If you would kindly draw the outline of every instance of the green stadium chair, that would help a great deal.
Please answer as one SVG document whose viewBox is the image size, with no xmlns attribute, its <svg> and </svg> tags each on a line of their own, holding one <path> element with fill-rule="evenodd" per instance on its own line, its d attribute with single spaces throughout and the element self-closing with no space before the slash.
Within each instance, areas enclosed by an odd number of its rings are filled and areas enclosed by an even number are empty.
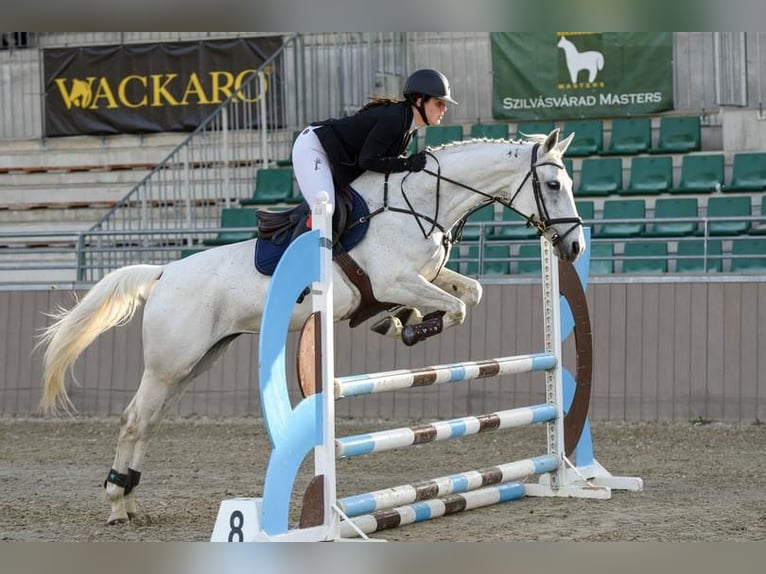
<svg viewBox="0 0 766 574">
<path fill-rule="evenodd" d="M 536 134 L 549 134 L 555 127 L 555 122 L 551 121 L 542 121 L 538 122 L 519 122 L 516 127 L 515 137 L 518 139 L 525 139 L 525 137 Z"/>
<path fill-rule="evenodd" d="M 457 141 L 463 140 L 463 128 L 459 125 L 430 125 L 426 127 L 424 146 L 434 148 L 439 146 Z"/>
<path fill-rule="evenodd" d="M 519 248 L 518 253 L 517 273 L 521 275 L 536 274 L 541 274 L 542 267 L 541 264 L 541 254 L 539 241 L 534 241 L 536 242 L 521 245 Z"/>
<path fill-rule="evenodd" d="M 448 268 L 456 272 L 460 272 L 460 261 L 461 257 L 460 250 L 460 245 L 453 245 L 451 248 L 449 257 L 445 265 Z"/>
<path fill-rule="evenodd" d="M 575 195 L 580 196 L 606 196 L 612 194 L 617 194 L 622 188 L 622 160 L 619 158 L 587 158 L 582 160 L 580 174 L 579 184 L 577 189 Z"/>
<path fill-rule="evenodd" d="M 576 200 L 576 206 L 577 212 L 582 220 L 584 225 L 593 225 L 593 221 L 595 217 L 595 207 L 593 201 L 583 200 Z"/>
<path fill-rule="evenodd" d="M 766 195 L 761 196 L 760 208 L 760 212 L 761 220 L 751 223 L 751 228 L 749 232 L 750 235 L 766 235 Z"/>
<path fill-rule="evenodd" d="M 494 204 L 492 203 L 482 207 L 470 215 L 463 230 L 462 241 L 478 241 L 483 230 L 485 237 L 488 237 L 493 230 L 493 226 L 489 225 L 479 226 L 481 225 L 468 225 L 468 223 L 482 223 L 493 222 L 495 218 L 494 211 Z"/>
<path fill-rule="evenodd" d="M 253 195 L 249 198 L 244 198 L 240 200 L 240 205 L 266 205 L 280 203 L 291 202 L 302 199 L 293 197 L 293 172 L 292 168 L 260 168 L 256 174 L 256 181 Z"/>
<path fill-rule="evenodd" d="M 611 243 L 597 242 L 592 242 L 590 246 L 590 262 L 589 273 L 594 275 L 599 274 L 610 274 L 614 272 L 614 245 Z"/>
<path fill-rule="evenodd" d="M 624 248 L 623 255 L 622 272 L 627 274 L 636 273 L 666 273 L 668 270 L 668 249 L 667 242 L 626 242 Z"/>
<path fill-rule="evenodd" d="M 206 247 L 188 247 L 190 248 L 185 248 L 180 251 L 180 258 L 182 259 L 206 250 Z"/>
<path fill-rule="evenodd" d="M 730 268 L 731 272 L 753 271 L 762 272 L 766 272 L 766 238 L 739 238 L 732 242 L 731 253 L 731 263 Z"/>
<path fill-rule="evenodd" d="M 675 266 L 675 270 L 679 273 L 693 273 L 720 272 L 722 269 L 722 244 L 721 240 L 709 240 L 697 239 L 689 240 L 685 239 L 678 241 L 676 253 Z"/>
<path fill-rule="evenodd" d="M 602 151 L 602 155 L 633 155 L 647 152 L 651 146 L 651 118 L 621 118 L 612 120 L 611 136 L 609 145 L 606 149 Z"/>
<path fill-rule="evenodd" d="M 502 124 L 484 124 L 478 123 L 472 125 L 470 131 L 470 138 L 507 139 L 508 139 L 508 124 L 500 123 Z"/>
<path fill-rule="evenodd" d="M 646 215 L 645 202 L 641 199 L 615 199 L 613 200 L 605 200 L 603 204 L 602 215 L 602 221 L 615 220 L 628 220 L 645 219 Z M 622 238 L 639 236 L 645 231 L 645 223 L 637 221 L 623 222 L 613 221 L 608 223 L 604 223 L 595 229 L 594 236 L 604 238 Z"/>
<path fill-rule="evenodd" d="M 701 125 L 699 116 L 664 116 L 660 118 L 659 135 L 657 146 L 649 150 L 649 153 L 685 153 L 697 151 L 701 150 Z"/>
<path fill-rule="evenodd" d="M 475 277 L 479 275 L 479 249 L 478 245 L 470 245 L 467 249 L 463 264 L 463 269 L 462 273 L 465 275 Z"/>
<path fill-rule="evenodd" d="M 603 122 L 600 120 L 572 120 L 565 123 L 562 132 L 562 139 L 567 137 L 574 131 L 575 135 L 566 152 L 567 156 L 579 157 L 599 154 L 603 147 Z"/>
<path fill-rule="evenodd" d="M 203 240 L 204 245 L 211 246 L 223 245 L 247 240 L 255 238 L 257 234 L 256 230 L 258 223 L 256 210 L 251 208 L 224 208 L 221 213 L 220 226 L 221 230 L 215 238 L 209 238 Z M 253 231 L 226 231 L 227 228 L 246 228 L 244 227 L 253 228 Z"/>
<path fill-rule="evenodd" d="M 510 272 L 510 250 L 508 245 L 501 245 L 485 244 L 483 267 L 483 274 L 488 275 L 508 275 Z"/>
<path fill-rule="evenodd" d="M 302 130 L 295 130 L 292 134 L 291 144 L 289 147 L 289 152 L 286 158 L 281 159 L 276 161 L 276 165 L 279 167 L 292 167 L 292 144 L 294 144 L 295 140 Z"/>
<path fill-rule="evenodd" d="M 679 184 L 670 190 L 671 193 L 682 193 L 703 194 L 710 193 L 722 187 L 724 179 L 724 154 L 688 154 L 683 156 Z"/>
<path fill-rule="evenodd" d="M 630 177 L 628 186 L 620 191 L 620 195 L 654 195 L 669 192 L 673 185 L 673 169 L 671 157 L 651 157 L 642 156 L 631 158 Z"/>
<path fill-rule="evenodd" d="M 645 236 L 679 237 L 697 234 L 699 217 L 698 199 L 690 197 L 682 198 L 658 198 L 654 205 L 654 223 L 645 231 Z M 680 218 L 694 218 L 696 221 L 662 221 Z"/>
<path fill-rule="evenodd" d="M 514 222 L 518 225 L 495 225 L 488 237 L 491 240 L 521 240 L 533 238 L 537 236 L 536 230 L 530 226 L 526 226 L 526 220 L 520 214 L 510 209 L 503 209 L 502 222 Z"/>
<path fill-rule="evenodd" d="M 570 177 L 570 178 L 574 179 L 574 167 L 573 160 L 564 158 L 563 163 L 566 170 Z"/>
<path fill-rule="evenodd" d="M 708 218 L 726 217 L 727 218 L 748 218 L 752 216 L 751 205 L 751 196 L 724 197 L 719 195 L 711 197 L 707 200 L 706 214 Z M 708 234 L 712 236 L 724 236 L 746 234 L 750 231 L 751 223 L 749 219 L 730 219 L 725 221 L 708 221 L 707 228 Z"/>
<path fill-rule="evenodd" d="M 727 192 L 750 191 L 762 191 L 766 190 L 766 152 L 758 152 L 746 153 L 735 153 L 733 161 L 731 181 L 729 185 L 724 186 L 722 191 Z"/>
</svg>

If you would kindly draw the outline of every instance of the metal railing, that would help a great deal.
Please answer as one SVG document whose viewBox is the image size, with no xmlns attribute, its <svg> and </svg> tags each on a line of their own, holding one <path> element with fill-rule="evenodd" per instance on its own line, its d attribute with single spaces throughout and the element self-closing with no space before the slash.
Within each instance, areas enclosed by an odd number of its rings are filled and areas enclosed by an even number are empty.
<svg viewBox="0 0 766 574">
<path fill-rule="evenodd" d="M 203 227 L 184 227 L 159 229 L 62 231 L 56 232 L 0 232 L 0 283 L 6 287 L 25 284 L 92 284 L 110 270 L 132 263 L 164 264 L 208 247 L 205 242 L 223 231 L 217 224 Z M 638 223 L 648 227 L 659 221 L 653 218 L 585 221 L 594 231 L 591 245 L 610 244 L 616 248 L 611 255 L 591 254 L 592 274 L 604 274 L 598 269 L 600 263 L 609 263 L 611 268 L 607 274 L 624 274 L 624 262 L 634 260 L 667 260 L 667 273 L 690 273 L 679 269 L 678 262 L 694 260 L 703 264 L 702 272 L 730 273 L 735 261 L 753 260 L 762 262 L 753 271 L 762 274 L 766 266 L 766 252 L 752 254 L 736 253 L 735 244 L 753 239 L 762 239 L 766 246 L 766 233 L 760 234 L 766 223 L 762 217 L 735 217 L 663 218 L 662 223 L 695 223 L 698 233 L 680 236 L 599 237 L 595 231 L 602 225 L 612 223 Z M 503 227 L 522 230 L 525 224 L 513 221 L 467 222 L 465 232 L 476 231 L 478 239 L 455 244 L 449 266 L 471 276 L 504 280 L 530 275 L 519 271 L 519 264 L 532 266 L 540 261 L 537 256 L 518 254 L 522 245 L 539 245 L 538 239 L 497 239 L 496 229 Z M 628 255 L 623 248 L 629 243 L 658 243 L 667 243 L 667 255 Z M 710 235 L 709 225 L 715 222 L 748 223 L 750 230 L 757 234 Z M 691 254 L 679 253 L 679 246 L 684 243 L 702 241 L 703 252 Z M 488 246 L 508 247 L 507 257 L 486 255 Z M 225 232 L 257 232 L 253 227 L 226 227 Z M 498 273 L 497 269 L 507 267 L 507 272 Z"/>
</svg>

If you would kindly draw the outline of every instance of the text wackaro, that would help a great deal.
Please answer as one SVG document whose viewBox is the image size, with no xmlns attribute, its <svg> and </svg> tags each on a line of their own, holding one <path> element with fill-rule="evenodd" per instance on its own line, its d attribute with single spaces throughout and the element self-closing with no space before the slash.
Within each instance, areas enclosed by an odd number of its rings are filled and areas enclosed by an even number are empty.
<svg viewBox="0 0 766 574">
<path fill-rule="evenodd" d="M 244 102 L 257 102 L 264 94 L 268 86 L 267 80 L 264 73 L 262 88 L 257 81 L 242 89 L 243 85 L 258 70 L 248 69 L 237 74 L 227 71 L 212 71 L 203 76 L 193 73 L 185 79 L 176 73 L 137 75 L 128 75 L 117 81 L 106 77 L 87 77 L 83 79 L 56 78 L 54 82 L 67 109 L 77 108 L 94 110 L 99 109 L 117 109 L 121 107 L 131 108 L 219 104 L 236 93 L 236 98 Z"/>
</svg>

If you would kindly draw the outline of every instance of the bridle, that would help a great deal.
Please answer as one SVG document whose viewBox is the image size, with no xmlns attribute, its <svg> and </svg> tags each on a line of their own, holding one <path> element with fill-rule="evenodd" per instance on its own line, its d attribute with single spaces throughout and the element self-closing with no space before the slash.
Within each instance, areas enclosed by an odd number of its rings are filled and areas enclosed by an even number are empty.
<svg viewBox="0 0 766 574">
<path fill-rule="evenodd" d="M 487 205 L 497 202 L 520 215 L 525 221 L 527 226 L 535 228 L 539 237 L 548 232 L 554 225 L 572 223 L 571 227 L 561 234 L 555 232 L 549 239 L 554 246 L 582 224 L 582 219 L 578 217 L 551 218 L 548 212 L 537 171 L 538 167 L 549 165 L 564 169 L 563 165 L 549 161 L 537 163 L 539 143 L 535 143 L 532 150 L 530 168 L 510 199 L 490 195 L 474 187 L 442 175 L 439 160 L 434 154 L 427 150 L 424 152 L 436 161 L 437 168 L 435 172 L 426 168 L 422 171 L 436 178 L 436 202 L 433 218 L 416 212 L 405 192 L 404 183 L 411 173 L 406 174 L 401 181 L 401 193 L 409 209 L 388 206 L 388 173 L 384 177 L 384 198 L 383 205 L 354 224 L 362 223 L 384 211 L 393 211 L 411 214 L 416 220 L 426 240 L 437 229 L 448 237 L 448 230 L 438 223 L 440 190 L 441 182 L 445 181 L 485 197 L 487 201 L 483 202 L 462 218 L 456 225 L 456 231 L 448 241 L 452 243 L 459 243 L 465 223 L 471 214 Z M 531 176 L 533 192 L 539 215 L 526 214 L 514 207 L 513 203 Z M 431 224 L 430 230 L 426 231 L 421 219 Z"/>
<path fill-rule="evenodd" d="M 472 213 L 492 203 L 496 202 L 517 213 L 525 220 L 527 227 L 535 228 L 539 237 L 549 231 L 554 225 L 570 223 L 573 225 L 562 233 L 554 233 L 549 239 L 551 244 L 555 246 L 563 239 L 578 227 L 582 225 L 582 220 L 579 216 L 573 217 L 551 218 L 542 192 L 540 180 L 537 171 L 538 167 L 549 165 L 562 169 L 566 169 L 563 165 L 549 161 L 537 163 L 537 157 L 540 144 L 536 142 L 533 146 L 529 170 L 509 200 L 502 197 L 496 197 L 463 183 L 441 175 L 441 169 L 438 159 L 431 153 L 426 151 L 437 163 L 437 173 L 427 169 L 423 171 L 437 178 L 437 211 L 435 219 L 438 215 L 439 182 L 443 180 L 483 196 L 489 200 L 478 206 L 459 221 L 455 241 L 459 241 L 464 225 Z M 523 213 L 513 205 L 516 198 L 522 190 L 531 176 L 533 192 L 539 215 Z"/>
</svg>

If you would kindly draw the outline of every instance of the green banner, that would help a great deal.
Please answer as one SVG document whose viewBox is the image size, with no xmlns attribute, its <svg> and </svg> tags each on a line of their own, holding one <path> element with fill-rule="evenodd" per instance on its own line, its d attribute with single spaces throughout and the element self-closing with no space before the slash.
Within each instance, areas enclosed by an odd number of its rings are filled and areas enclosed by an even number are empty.
<svg viewBox="0 0 766 574">
<path fill-rule="evenodd" d="M 493 77 L 493 117 L 497 119 L 530 120 L 644 115 L 673 109 L 672 32 L 642 33 L 539 32 L 535 33 L 491 33 L 491 46 Z"/>
</svg>

